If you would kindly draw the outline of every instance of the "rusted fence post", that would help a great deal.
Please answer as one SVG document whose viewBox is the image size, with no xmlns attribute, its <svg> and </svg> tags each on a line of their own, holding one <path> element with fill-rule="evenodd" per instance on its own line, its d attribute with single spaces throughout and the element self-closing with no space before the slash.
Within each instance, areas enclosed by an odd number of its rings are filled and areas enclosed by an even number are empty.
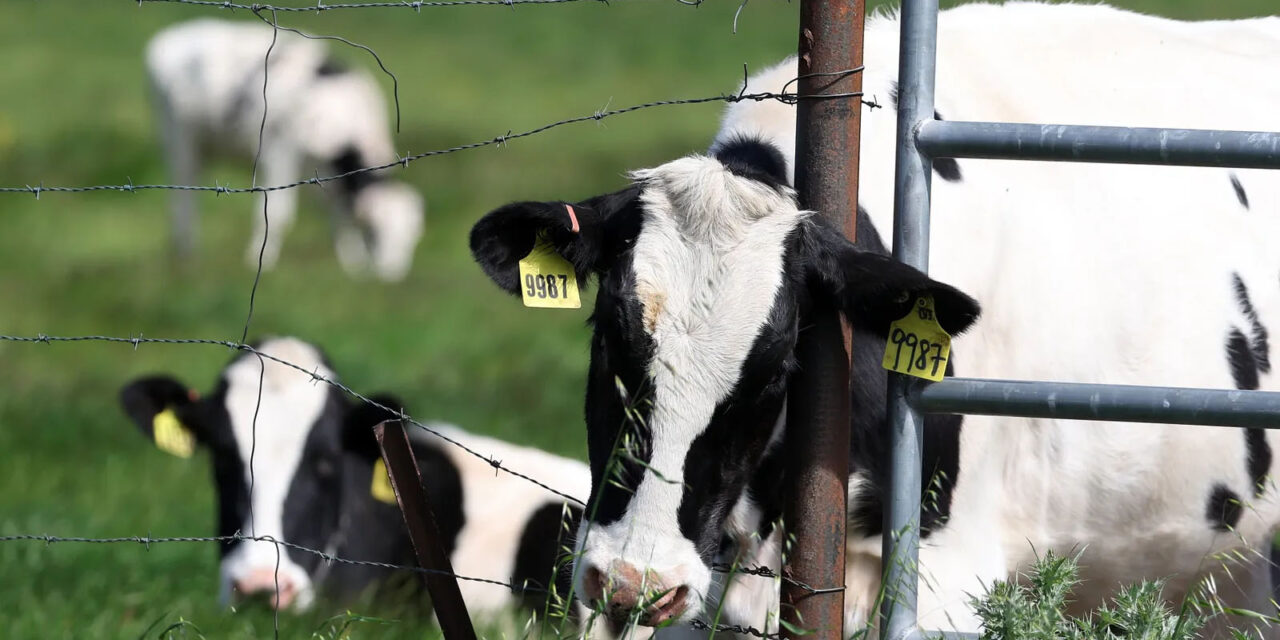
<svg viewBox="0 0 1280 640">
<path fill-rule="evenodd" d="M 849 439 L 849 331 L 836 308 L 816 309 L 810 327 L 801 332 L 796 351 L 801 365 L 788 395 L 788 454 L 789 500 L 784 517 L 788 534 L 795 538 L 787 559 L 782 590 L 783 633 L 788 637 L 839 640 L 843 635 L 845 535 Z M 859 135 L 861 101 L 857 96 L 828 99 L 801 99 L 797 106 L 797 139 L 795 180 L 801 205 L 828 217 L 852 239 L 856 230 Z M 801 5 L 798 94 L 806 96 L 861 93 L 862 36 L 865 13 L 865 0 L 802 0 Z"/>
<path fill-rule="evenodd" d="M 441 542 L 431 506 L 421 484 L 420 474 L 405 429 L 399 421 L 385 421 L 375 427 L 375 435 L 385 462 L 393 489 L 420 565 L 427 570 L 426 581 L 437 619 L 446 640 L 475 640 L 476 635 L 463 600 L 448 557 Z"/>
</svg>

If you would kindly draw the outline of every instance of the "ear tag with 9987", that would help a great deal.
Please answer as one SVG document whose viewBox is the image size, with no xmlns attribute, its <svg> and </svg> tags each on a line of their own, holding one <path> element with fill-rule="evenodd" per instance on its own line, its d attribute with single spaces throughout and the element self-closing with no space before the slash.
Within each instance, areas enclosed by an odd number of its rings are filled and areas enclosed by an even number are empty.
<svg viewBox="0 0 1280 640">
<path fill-rule="evenodd" d="M 888 370 L 933 381 L 943 380 L 949 355 L 951 338 L 937 321 L 932 296 L 918 297 L 913 307 L 904 317 L 891 323 L 882 366 Z"/>
</svg>

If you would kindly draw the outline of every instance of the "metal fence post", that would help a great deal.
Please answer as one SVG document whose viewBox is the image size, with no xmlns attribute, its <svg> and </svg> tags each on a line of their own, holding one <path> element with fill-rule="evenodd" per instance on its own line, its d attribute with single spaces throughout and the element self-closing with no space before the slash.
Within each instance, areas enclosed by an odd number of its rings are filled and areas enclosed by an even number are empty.
<svg viewBox="0 0 1280 640">
<path fill-rule="evenodd" d="M 476 640 L 476 635 L 435 523 L 431 506 L 421 484 L 421 476 L 406 432 L 401 421 L 386 421 L 374 427 L 375 435 L 388 470 L 388 474 L 414 549 L 422 568 L 428 570 L 425 579 L 438 623 L 446 640 Z"/>
<path fill-rule="evenodd" d="M 922 122 L 933 120 L 936 41 L 938 0 L 902 0 L 901 16 L 899 87 L 894 208 L 893 252 L 896 259 L 927 272 L 932 160 L 916 148 L 915 132 Z M 921 458 L 923 415 L 909 405 L 905 396 L 909 383 L 905 376 L 890 372 L 887 397 L 890 435 L 890 478 L 888 499 L 884 514 L 883 560 L 884 564 L 882 638 L 900 640 L 914 634 L 917 628 L 917 608 L 919 525 L 921 498 Z"/>
<path fill-rule="evenodd" d="M 795 538 L 783 574 L 796 581 L 783 581 L 781 618 L 791 626 L 782 633 L 794 639 L 807 630 L 806 637 L 837 640 L 843 636 L 845 535 L 849 436 L 849 332 L 836 308 L 816 309 L 811 326 L 801 333 L 796 349 L 800 367 L 791 384 L 788 403 L 789 502 L 784 517 L 787 534 Z M 858 98 L 800 100 L 797 106 L 796 185 L 801 205 L 827 216 L 852 239 L 855 234 L 861 103 Z M 860 94 L 864 0 L 804 0 L 801 5 L 798 94 L 807 96 L 851 92 Z"/>
</svg>

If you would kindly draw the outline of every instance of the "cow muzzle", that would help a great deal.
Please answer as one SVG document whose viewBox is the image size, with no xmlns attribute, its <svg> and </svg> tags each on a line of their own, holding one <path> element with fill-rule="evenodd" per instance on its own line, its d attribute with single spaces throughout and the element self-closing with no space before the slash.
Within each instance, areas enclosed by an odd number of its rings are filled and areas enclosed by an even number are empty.
<svg viewBox="0 0 1280 640">
<path fill-rule="evenodd" d="M 630 564 L 620 560 L 614 560 L 605 571 L 595 566 L 586 566 L 582 579 L 583 596 L 616 624 L 635 619 L 640 625 L 655 626 L 680 618 L 690 606 L 690 587 L 672 576 L 663 576 L 651 570 L 642 572 Z"/>
<path fill-rule="evenodd" d="M 300 590 L 299 585 L 284 572 L 277 572 L 271 569 L 255 569 L 232 582 L 233 598 L 238 601 L 263 598 L 272 609 L 283 610 L 297 603 Z"/>
</svg>

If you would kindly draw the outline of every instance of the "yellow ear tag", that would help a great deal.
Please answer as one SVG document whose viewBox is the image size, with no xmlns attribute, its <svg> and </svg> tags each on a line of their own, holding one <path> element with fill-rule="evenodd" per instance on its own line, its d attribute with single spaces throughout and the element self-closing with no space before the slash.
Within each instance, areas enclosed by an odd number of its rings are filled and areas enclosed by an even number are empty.
<svg viewBox="0 0 1280 640">
<path fill-rule="evenodd" d="M 395 505 L 397 502 L 395 494 L 390 482 L 389 476 L 384 462 L 382 458 L 376 459 L 373 467 L 370 494 L 377 500 L 384 503 Z"/>
<path fill-rule="evenodd" d="M 189 430 L 182 425 L 172 408 L 167 408 L 153 417 L 153 436 L 156 446 L 163 451 L 172 455 L 185 459 L 190 457 L 194 454 L 195 441 L 194 437 Z"/>
<path fill-rule="evenodd" d="M 916 300 L 915 306 L 902 318 L 891 324 L 882 366 L 892 371 L 933 381 L 943 380 L 950 351 L 951 338 L 937 322 L 932 296 L 922 296 Z"/>
<path fill-rule="evenodd" d="M 526 307 L 576 309 L 581 307 L 580 297 L 574 270 L 571 264 L 557 253 L 545 236 L 539 235 L 534 247 L 528 255 L 519 261 L 519 272 L 522 285 L 522 298 Z"/>
</svg>

